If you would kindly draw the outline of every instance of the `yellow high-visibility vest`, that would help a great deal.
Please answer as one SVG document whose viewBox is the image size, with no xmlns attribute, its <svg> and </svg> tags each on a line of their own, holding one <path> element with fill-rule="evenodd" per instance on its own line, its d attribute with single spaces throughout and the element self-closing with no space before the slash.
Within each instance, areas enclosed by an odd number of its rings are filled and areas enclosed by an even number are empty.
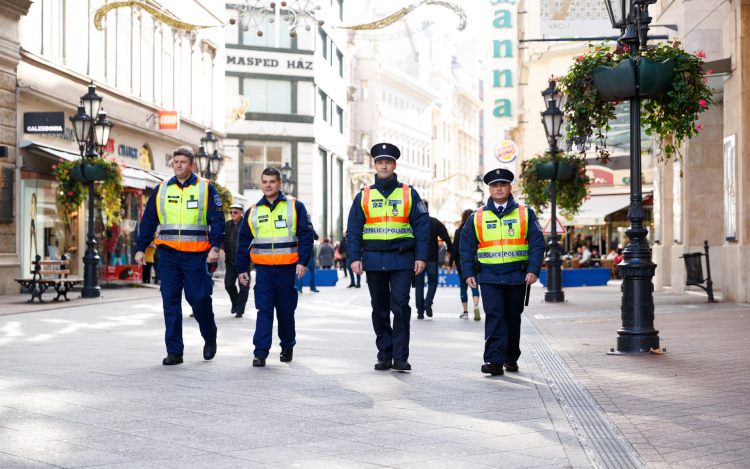
<svg viewBox="0 0 750 469">
<path fill-rule="evenodd" d="M 254 237 L 250 252 L 250 257 L 253 263 L 261 265 L 287 265 L 297 263 L 299 259 L 298 250 L 298 239 L 296 235 L 297 219 L 295 197 L 287 200 L 280 200 L 272 212 L 268 205 L 253 205 L 250 211 L 251 215 L 248 219 L 248 224 Z"/>
<path fill-rule="evenodd" d="M 198 177 L 195 185 L 191 185 L 180 188 L 177 183 L 168 185 L 166 181 L 159 185 L 157 197 L 157 213 L 160 224 L 157 228 L 154 243 L 169 246 L 179 251 L 190 252 L 201 252 L 209 250 L 211 246 L 209 239 L 210 228 L 207 222 L 207 210 L 206 201 L 209 190 L 209 180 Z"/>
<path fill-rule="evenodd" d="M 529 220 L 527 207 L 518 204 L 518 207 L 500 219 L 494 212 L 480 208 L 475 213 L 475 232 L 479 241 L 479 247 L 477 254 L 479 262 L 485 264 L 499 264 L 523 261 L 528 261 L 528 254 L 529 246 L 527 236 L 529 228 L 528 224 Z"/>
</svg>

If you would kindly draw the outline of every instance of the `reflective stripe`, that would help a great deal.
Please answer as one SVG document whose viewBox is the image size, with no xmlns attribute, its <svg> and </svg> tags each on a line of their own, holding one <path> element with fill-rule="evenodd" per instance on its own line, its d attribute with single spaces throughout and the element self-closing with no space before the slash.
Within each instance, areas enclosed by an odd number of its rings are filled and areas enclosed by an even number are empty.
<svg viewBox="0 0 750 469">
<path fill-rule="evenodd" d="M 159 201 L 160 213 L 159 220 L 166 219 L 166 197 L 167 187 L 165 186 L 166 182 L 162 182 L 159 186 Z"/>
<path fill-rule="evenodd" d="M 486 258 L 495 258 L 518 257 L 528 257 L 528 250 L 522 251 L 515 251 L 493 252 L 479 252 L 477 255 L 479 259 Z"/>
<path fill-rule="evenodd" d="M 363 208 L 366 220 L 370 218 L 369 209 L 370 193 L 371 187 L 367 185 L 364 189 L 363 198 Z"/>
<path fill-rule="evenodd" d="M 295 229 L 296 221 L 295 217 L 296 205 L 296 200 L 293 196 L 290 201 L 287 201 L 287 215 L 286 219 L 288 220 L 287 225 L 289 238 L 294 237 L 295 233 Z M 285 242 L 283 241 L 277 241 L 280 242 Z"/>
<path fill-rule="evenodd" d="M 155 239 L 162 241 L 171 241 L 194 242 L 207 241 L 207 236 L 203 235 L 181 235 L 163 234 L 159 234 Z"/>
<path fill-rule="evenodd" d="M 210 231 L 211 227 L 208 225 L 179 224 L 164 224 L 157 226 L 157 232 L 163 230 L 183 230 L 206 231 Z"/>
<path fill-rule="evenodd" d="M 410 222 L 408 217 L 403 217 L 385 216 L 383 217 L 379 217 L 367 218 L 366 221 L 367 224 L 386 223 L 404 223 L 409 224 Z"/>
<path fill-rule="evenodd" d="M 199 193 L 199 209 L 197 221 L 200 223 L 203 219 L 206 201 L 206 197 L 208 180 L 206 180 L 206 184 L 202 183 L 200 176 L 199 178 L 198 176 L 196 184 L 198 185 Z"/>
<path fill-rule="evenodd" d="M 479 244 L 479 249 L 490 247 L 498 246 L 521 245 L 527 245 L 528 241 L 525 239 L 504 239 L 502 240 L 497 240 L 484 242 Z"/>
<path fill-rule="evenodd" d="M 363 234 L 413 234 L 413 228 L 363 228 Z"/>
<path fill-rule="evenodd" d="M 252 255 L 267 255 L 271 256 L 273 255 L 292 254 L 297 253 L 298 249 L 295 247 L 291 247 L 287 248 L 263 249 L 256 248 L 252 250 Z"/>
<path fill-rule="evenodd" d="M 255 244 L 265 244 L 280 243 L 297 242 L 298 238 L 295 236 L 286 236 L 288 237 L 268 238 L 254 238 Z"/>
</svg>

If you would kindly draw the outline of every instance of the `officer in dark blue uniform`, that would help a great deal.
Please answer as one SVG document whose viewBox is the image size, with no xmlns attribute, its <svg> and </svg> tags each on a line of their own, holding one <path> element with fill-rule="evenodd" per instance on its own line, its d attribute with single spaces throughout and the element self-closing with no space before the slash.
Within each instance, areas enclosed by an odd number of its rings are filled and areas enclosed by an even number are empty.
<svg viewBox="0 0 750 469">
<path fill-rule="evenodd" d="M 392 368 L 401 371 L 411 370 L 409 362 L 410 315 L 409 296 L 415 275 L 423 275 L 426 265 L 429 224 L 427 210 L 418 193 L 410 185 L 399 183 L 395 171 L 400 152 L 396 145 L 381 143 L 373 146 L 371 153 L 376 171 L 375 184 L 364 188 L 354 199 L 348 221 L 346 239 L 353 272 L 359 275 L 367 271 L 367 282 L 371 297 L 373 326 L 376 334 L 376 345 L 379 350 L 375 369 L 382 371 Z M 395 316 L 391 327 L 390 312 Z"/>
<path fill-rule="evenodd" d="M 479 282 L 486 317 L 484 363 L 482 372 L 497 375 L 503 375 L 503 365 L 507 371 L 518 371 L 517 361 L 520 356 L 520 328 L 527 288 L 537 281 L 545 251 L 543 231 L 532 209 L 518 204 L 511 194 L 514 173 L 504 169 L 496 169 L 487 173 L 483 181 L 489 185 L 491 196 L 486 205 L 478 210 L 468 219 L 462 232 L 460 243 L 460 253 L 462 272 L 468 285 L 474 289 Z"/>
</svg>

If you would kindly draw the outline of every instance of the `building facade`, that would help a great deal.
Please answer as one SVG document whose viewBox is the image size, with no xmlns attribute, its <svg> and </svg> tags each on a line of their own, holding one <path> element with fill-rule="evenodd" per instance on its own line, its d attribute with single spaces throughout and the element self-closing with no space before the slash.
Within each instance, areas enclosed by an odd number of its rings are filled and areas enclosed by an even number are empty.
<svg viewBox="0 0 750 469">
<path fill-rule="evenodd" d="M 346 34 L 335 26 L 341 24 L 348 3 L 341 0 L 323 0 L 315 14 L 325 25 L 313 24 L 309 29 L 300 27 L 292 37 L 284 19 L 289 13 L 279 3 L 273 10 L 254 17 L 251 27 L 238 19 L 239 4 L 226 4 L 225 19 L 237 21 L 226 28 L 225 88 L 228 123 L 226 127 L 227 137 L 224 144 L 226 154 L 236 156 L 236 173 L 226 172 L 228 186 L 244 194 L 252 204 L 262 197 L 260 183 L 262 170 L 268 166 L 282 167 L 288 164 L 293 168 L 296 185 L 293 195 L 305 203 L 317 232 L 322 237 L 341 239 L 351 199 L 344 190 L 347 159 L 347 79 Z"/>
<path fill-rule="evenodd" d="M 206 129 L 212 129 L 220 139 L 223 135 L 223 38 L 222 23 L 223 3 L 187 1 L 181 4 L 180 11 L 162 10 L 174 19 L 210 27 L 196 32 L 174 29 L 175 20 L 156 18 L 139 6 L 127 6 L 111 9 L 104 18 L 102 31 L 94 27 L 95 12 L 107 3 L 101 0 L 44 0 L 33 3 L 19 25 L 20 58 L 14 90 L 18 109 L 14 129 L 17 135 L 13 145 L 17 150 L 16 219 L 19 226 L 15 234 L 20 267 L 16 275 L 28 276 L 34 256 L 58 260 L 64 253 L 70 257 L 73 275 L 82 275 L 82 256 L 85 249 L 87 210 L 65 210 L 56 202 L 57 182 L 52 172 L 58 160 L 76 160 L 80 155 L 69 118 L 77 112 L 80 98 L 92 82 L 103 99 L 102 107 L 115 125 L 104 155 L 125 165 L 122 221 L 109 226 L 101 210 L 95 210 L 95 228 L 100 258 L 100 281 L 106 281 L 108 273 L 118 273 L 129 268 L 139 272 L 134 263 L 135 242 L 143 206 L 154 187 L 171 173 L 171 153 L 179 145 L 190 145 L 196 152 Z M 177 111 L 179 122 L 178 130 L 160 130 L 158 111 Z"/>
</svg>

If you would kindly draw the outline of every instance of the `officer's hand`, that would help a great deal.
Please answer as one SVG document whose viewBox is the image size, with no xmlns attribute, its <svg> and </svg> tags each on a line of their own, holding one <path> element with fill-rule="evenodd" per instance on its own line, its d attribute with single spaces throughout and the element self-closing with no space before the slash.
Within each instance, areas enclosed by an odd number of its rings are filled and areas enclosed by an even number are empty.
<svg viewBox="0 0 750 469">
<path fill-rule="evenodd" d="M 527 285 L 531 285 L 535 283 L 538 279 L 538 276 L 532 273 L 527 273 L 526 278 L 526 283 Z"/>
<path fill-rule="evenodd" d="M 415 266 L 414 271 L 416 275 L 418 275 L 424 272 L 426 268 L 426 262 L 424 261 L 415 261 Z"/>
<path fill-rule="evenodd" d="M 210 263 L 217 262 L 219 258 L 219 253 L 211 249 L 209 252 L 207 259 L 207 263 Z"/>
<path fill-rule="evenodd" d="M 242 284 L 243 285 L 248 286 L 250 281 L 250 278 L 248 273 L 240 273 L 239 275 L 239 279 Z"/>
<path fill-rule="evenodd" d="M 475 277 L 468 277 L 466 280 L 467 285 L 471 288 L 477 288 Z"/>
<path fill-rule="evenodd" d="M 300 279 L 304 276 L 307 271 L 307 267 L 299 264 L 297 264 L 296 271 L 297 278 Z"/>
<path fill-rule="evenodd" d="M 138 265 L 143 266 L 146 264 L 145 253 L 141 251 L 137 251 L 135 255 L 135 260 Z"/>
<path fill-rule="evenodd" d="M 351 263 L 351 268 L 354 273 L 358 275 L 362 275 L 363 273 L 363 266 L 361 261 L 355 261 Z"/>
</svg>

